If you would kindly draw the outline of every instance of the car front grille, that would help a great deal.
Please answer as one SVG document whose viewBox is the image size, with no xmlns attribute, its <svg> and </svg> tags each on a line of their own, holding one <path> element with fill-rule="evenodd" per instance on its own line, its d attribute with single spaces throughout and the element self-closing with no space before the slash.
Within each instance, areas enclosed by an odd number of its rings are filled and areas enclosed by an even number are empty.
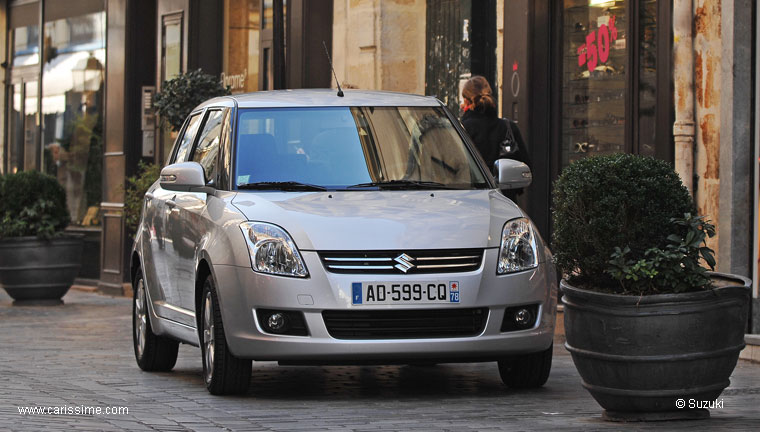
<svg viewBox="0 0 760 432">
<path fill-rule="evenodd" d="M 379 251 L 328 251 L 318 252 L 326 270 L 333 273 L 360 274 L 364 273 L 381 274 L 414 274 L 437 273 L 454 273 L 474 271 L 480 267 L 483 256 L 483 249 L 450 249 L 444 250 Z"/>
<path fill-rule="evenodd" d="M 322 315 L 327 329 L 331 337 L 338 339 L 395 339 L 469 337 L 476 336 L 482 333 L 488 316 L 488 308 L 459 308 L 455 309 L 397 310 L 369 310 L 363 311 L 351 310 L 345 311 L 329 310 L 323 311 Z"/>
</svg>

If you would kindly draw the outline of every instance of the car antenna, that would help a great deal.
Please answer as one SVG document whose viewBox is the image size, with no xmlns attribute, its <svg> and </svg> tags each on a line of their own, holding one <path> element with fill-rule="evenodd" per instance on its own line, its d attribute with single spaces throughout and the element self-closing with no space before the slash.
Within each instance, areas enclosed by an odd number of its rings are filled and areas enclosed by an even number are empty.
<svg viewBox="0 0 760 432">
<path fill-rule="evenodd" d="M 328 51 L 326 45 L 325 41 L 323 39 L 322 43 L 329 63 L 333 74 L 335 78 L 336 84 L 338 89 L 337 96 L 340 97 L 344 97 L 344 94 L 341 88 L 336 74 Z"/>
</svg>

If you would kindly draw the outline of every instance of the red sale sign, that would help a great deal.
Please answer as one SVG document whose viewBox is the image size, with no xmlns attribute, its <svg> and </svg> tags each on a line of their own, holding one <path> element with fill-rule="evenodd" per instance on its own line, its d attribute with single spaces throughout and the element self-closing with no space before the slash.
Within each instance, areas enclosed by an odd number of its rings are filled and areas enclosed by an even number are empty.
<svg viewBox="0 0 760 432">
<path fill-rule="evenodd" d="M 611 41 L 617 40 L 618 35 L 618 31 L 615 25 L 616 16 L 611 16 L 607 24 L 602 24 L 597 31 L 590 32 L 586 37 L 585 44 L 578 47 L 578 66 L 586 65 L 589 71 L 593 71 L 599 63 L 604 63 L 609 59 Z"/>
</svg>

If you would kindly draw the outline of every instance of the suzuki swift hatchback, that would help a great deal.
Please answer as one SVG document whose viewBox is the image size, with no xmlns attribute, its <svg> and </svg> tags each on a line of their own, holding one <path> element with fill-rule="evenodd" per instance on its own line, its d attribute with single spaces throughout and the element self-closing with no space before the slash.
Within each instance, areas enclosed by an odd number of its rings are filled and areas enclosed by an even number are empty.
<svg viewBox="0 0 760 432">
<path fill-rule="evenodd" d="M 506 159 L 495 162 L 495 180 L 458 122 L 435 98 L 383 92 L 348 91 L 340 98 L 331 89 L 263 92 L 212 99 L 198 107 L 186 120 L 159 180 L 147 192 L 131 258 L 131 271 L 134 288 L 133 331 L 136 361 L 142 370 L 167 371 L 175 365 L 179 341 L 201 347 L 205 383 L 212 394 L 244 393 L 250 384 L 251 360 L 298 364 L 362 364 L 497 361 L 504 384 L 514 387 L 543 386 L 551 368 L 557 281 L 549 250 L 526 214 L 498 190 L 528 186 L 532 174 L 524 164 Z"/>
</svg>

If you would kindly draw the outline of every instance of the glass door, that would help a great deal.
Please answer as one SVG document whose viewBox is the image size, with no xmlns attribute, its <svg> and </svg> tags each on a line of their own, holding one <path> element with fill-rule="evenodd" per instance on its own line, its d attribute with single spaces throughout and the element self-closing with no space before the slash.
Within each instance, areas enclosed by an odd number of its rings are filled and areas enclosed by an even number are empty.
<svg viewBox="0 0 760 432">
<path fill-rule="evenodd" d="M 19 171 L 39 169 L 41 162 L 41 154 L 38 141 L 39 120 L 38 113 L 38 81 L 31 79 L 26 80 L 20 76 L 12 79 L 8 94 L 10 99 L 9 103 L 8 118 L 9 129 L 8 133 L 9 145 L 9 172 L 14 173 Z"/>
<path fill-rule="evenodd" d="M 162 16 L 161 53 L 161 84 L 165 81 L 173 79 L 184 72 L 183 52 L 184 50 L 183 43 L 184 37 L 183 14 L 184 13 L 180 12 Z M 177 131 L 172 131 L 170 126 L 165 122 L 160 126 L 159 137 L 160 142 L 157 161 L 166 160 L 169 156 L 172 146 L 177 135 Z"/>
</svg>

